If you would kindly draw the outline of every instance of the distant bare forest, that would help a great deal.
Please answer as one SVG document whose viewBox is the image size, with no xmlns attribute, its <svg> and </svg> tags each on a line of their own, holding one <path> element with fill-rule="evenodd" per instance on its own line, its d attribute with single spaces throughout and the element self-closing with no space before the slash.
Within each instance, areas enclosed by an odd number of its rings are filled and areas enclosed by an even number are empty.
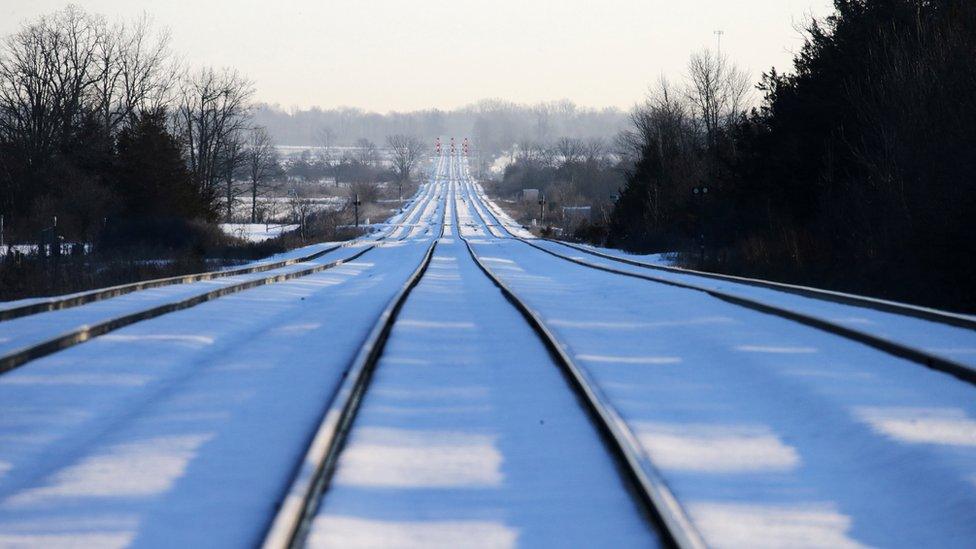
<svg viewBox="0 0 976 549">
<path fill-rule="evenodd" d="M 262 104 L 254 108 L 255 123 L 268 129 L 278 144 L 303 146 L 324 145 L 351 145 L 362 138 L 381 143 L 387 136 L 396 134 L 415 135 L 432 140 L 437 136 L 468 137 L 485 152 L 491 154 L 510 149 L 516 142 L 529 141 L 545 143 L 564 137 L 584 139 L 613 137 L 630 124 L 628 113 L 616 108 L 593 109 L 581 107 L 567 100 L 529 105 L 497 100 L 483 100 L 474 104 L 454 110 L 428 110 L 382 114 L 354 108 L 312 109 L 287 111 L 277 106 Z"/>
</svg>

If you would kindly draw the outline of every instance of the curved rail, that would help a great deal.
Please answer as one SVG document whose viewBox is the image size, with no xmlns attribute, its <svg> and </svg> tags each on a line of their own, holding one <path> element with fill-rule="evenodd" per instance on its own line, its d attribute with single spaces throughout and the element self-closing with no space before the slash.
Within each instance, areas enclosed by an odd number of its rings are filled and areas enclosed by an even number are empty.
<svg viewBox="0 0 976 549">
<path fill-rule="evenodd" d="M 372 245 L 349 257 L 293 272 L 274 275 L 235 284 L 183 299 L 166 303 L 150 308 L 123 315 L 90 325 L 85 325 L 39 343 L 28 346 L 0 357 L 0 375 L 28 362 L 84 342 L 96 337 L 138 322 L 158 317 L 165 314 L 185 309 L 234 293 L 264 285 L 285 281 L 305 276 L 338 266 L 358 258 L 376 247 Z"/>
<path fill-rule="evenodd" d="M 70 308 L 142 290 L 178 284 L 185 284 L 238 275 L 258 273 L 285 267 L 298 263 L 316 259 L 343 246 L 337 245 L 305 256 L 282 261 L 241 268 L 184 275 L 147 280 L 77 293 L 62 297 L 55 297 L 32 303 L 0 310 L 0 321 L 4 321 L 40 313 Z"/>
<path fill-rule="evenodd" d="M 705 548 L 706 544 L 683 508 L 640 445 L 636 436 L 589 375 L 587 371 L 576 363 L 566 351 L 566 347 L 544 323 L 541 316 L 518 297 L 506 283 L 485 265 L 474 251 L 468 239 L 461 234 L 459 220 L 454 225 L 459 227 L 458 236 L 465 244 L 470 255 L 480 269 L 522 315 L 550 352 L 583 403 L 633 486 L 634 492 L 668 545 L 681 548 Z"/>
<path fill-rule="evenodd" d="M 350 366 L 344 373 L 342 382 L 325 413 L 297 472 L 266 533 L 261 547 L 271 549 L 300 546 L 304 540 L 319 502 L 331 479 L 338 459 L 362 399 L 399 312 L 413 288 L 417 285 L 430 264 L 439 239 L 443 235 L 444 223 L 442 219 L 440 235 L 433 239 L 419 265 L 390 301 L 381 313 Z"/>
<path fill-rule="evenodd" d="M 643 268 L 678 274 L 693 276 L 781 291 L 801 296 L 907 316 L 973 330 L 976 330 L 976 318 L 965 315 L 898 302 L 805 286 L 789 284 L 760 279 L 744 277 L 648 263 L 604 253 L 576 244 L 553 239 L 543 239 L 588 254 L 605 259 Z"/>
<path fill-rule="evenodd" d="M 224 296 L 260 286 L 289 280 L 317 273 L 357 259 L 373 249 L 389 235 L 384 235 L 362 250 L 346 258 L 288 273 L 277 274 L 257 279 L 242 282 L 186 298 L 165 303 L 146 309 L 126 314 L 89 325 L 83 325 L 38 343 L 27 346 L 0 357 L 0 374 L 14 369 L 28 362 L 81 343 L 132 324 L 198 305 Z M 428 191 L 424 206 L 416 208 L 420 211 L 418 219 L 436 194 L 434 191 Z M 403 240 L 409 237 L 408 233 L 397 240 Z M 314 255 L 319 258 L 327 250 Z M 335 248 L 352 244 L 348 243 Z"/>
<path fill-rule="evenodd" d="M 129 283 L 81 292 L 64 296 L 47 298 L 42 300 L 0 310 L 0 322 L 40 313 L 70 308 L 143 290 L 179 284 L 186 284 L 239 275 L 253 274 L 277 269 L 317 259 L 351 243 L 343 243 L 303 256 L 286 260 L 232 269 L 174 276 Z"/>
<path fill-rule="evenodd" d="M 800 285 L 784 283 L 762 279 L 717 273 L 650 263 L 606 253 L 578 244 L 550 238 L 543 238 L 542 240 L 570 248 L 597 257 L 633 266 L 670 273 L 699 277 L 780 291 L 800 296 L 907 316 L 967 329 L 976 330 L 976 317 L 972 316 L 894 301 Z M 500 220 L 493 204 L 485 202 L 484 207 L 494 218 L 497 225 L 514 238 L 518 238 Z"/>
<path fill-rule="evenodd" d="M 488 210 L 498 225 L 514 239 L 552 256 L 586 267 L 615 274 L 702 292 L 722 300 L 757 311 L 777 316 L 864 344 L 892 355 L 912 361 L 931 369 L 952 375 L 968 383 L 976 385 L 976 368 L 891 340 L 827 321 L 817 317 L 721 290 L 646 274 L 631 272 L 589 262 L 579 258 L 563 255 L 511 233 L 505 225 L 500 223 L 495 213 Z"/>
</svg>

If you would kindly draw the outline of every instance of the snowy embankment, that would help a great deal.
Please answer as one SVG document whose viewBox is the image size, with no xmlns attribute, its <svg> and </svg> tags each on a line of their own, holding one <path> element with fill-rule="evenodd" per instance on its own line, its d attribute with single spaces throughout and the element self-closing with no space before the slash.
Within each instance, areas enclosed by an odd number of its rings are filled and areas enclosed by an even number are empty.
<svg viewBox="0 0 976 549">
<path fill-rule="evenodd" d="M 596 252 L 628 260 L 637 261 L 650 264 L 664 266 L 677 266 L 677 253 L 661 253 L 641 254 L 631 253 L 620 249 L 600 247 L 587 244 L 573 244 Z"/>
</svg>

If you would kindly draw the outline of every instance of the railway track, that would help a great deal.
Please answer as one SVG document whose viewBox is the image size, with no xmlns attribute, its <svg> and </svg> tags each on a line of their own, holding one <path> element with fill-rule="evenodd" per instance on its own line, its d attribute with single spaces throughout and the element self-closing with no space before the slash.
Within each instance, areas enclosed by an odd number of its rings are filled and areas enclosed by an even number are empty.
<svg viewBox="0 0 976 549">
<path fill-rule="evenodd" d="M 547 254 L 580 266 L 614 274 L 701 292 L 730 303 L 799 323 L 870 346 L 896 357 L 903 358 L 940 372 L 946 373 L 976 386 L 976 367 L 925 350 L 890 338 L 854 328 L 816 316 L 730 291 L 638 272 L 629 271 L 560 253 L 514 234 L 499 219 L 488 205 L 484 210 L 492 220 L 485 219 L 480 208 L 474 208 L 487 230 L 498 227 L 510 238 Z M 961 316 L 939 311 L 930 311 L 907 305 L 887 303 L 882 306 L 878 301 L 860 297 L 848 298 L 826 292 L 831 295 L 830 301 L 839 302 L 843 299 L 844 305 L 869 306 L 873 309 L 899 313 L 932 322 L 970 329 L 976 329 L 972 321 Z M 465 185 L 470 200 L 485 203 L 469 181 Z M 817 296 L 822 292 L 794 289 L 792 293 L 805 292 L 805 297 Z M 780 289 L 774 284 L 762 281 L 763 287 Z M 722 280 L 740 281 L 721 277 L 715 277 Z M 616 257 L 612 260 L 623 262 Z M 599 255 L 604 258 L 613 256 Z"/>
<path fill-rule="evenodd" d="M 579 398 L 586 406 L 594 422 L 606 438 L 608 446 L 618 458 L 638 497 L 668 546 L 684 548 L 705 548 L 705 543 L 684 509 L 673 494 L 648 456 L 642 449 L 636 436 L 589 375 L 566 351 L 566 347 L 545 324 L 540 314 L 535 311 L 481 260 L 466 237 L 459 233 L 470 256 L 481 270 L 523 316 L 528 324 L 549 350 L 575 390 Z M 474 200 L 470 200 L 475 209 Z"/>
<path fill-rule="evenodd" d="M 50 506 L 49 522 L 128 509 L 139 522 L 139 540 L 160 540 L 203 525 L 205 518 L 179 523 L 179 506 L 235 498 L 226 531 L 185 538 L 238 547 L 243 539 L 271 548 L 340 543 L 351 528 L 405 527 L 405 539 L 458 540 L 450 530 L 425 530 L 427 538 L 410 538 L 413 527 L 454 523 L 489 515 L 520 543 L 534 520 L 536 537 L 560 526 L 539 528 L 539 501 L 552 501 L 555 515 L 585 524 L 595 510 L 581 476 L 621 495 L 603 516 L 630 517 L 664 546 L 697 547 L 737 539 L 716 528 L 708 506 L 735 500 L 749 510 L 717 521 L 743 529 L 751 539 L 783 544 L 782 528 L 798 527 L 813 540 L 888 545 L 891 539 L 917 540 L 926 533 L 903 521 L 911 517 L 943 527 L 943 541 L 972 529 L 948 511 L 969 508 L 976 454 L 972 454 L 970 386 L 889 357 L 899 353 L 817 324 L 819 319 L 725 289 L 662 277 L 689 273 L 662 271 L 592 255 L 576 258 L 571 246 L 522 238 L 479 192 L 460 161 L 449 162 L 393 228 L 343 263 L 377 248 L 376 267 L 361 270 L 355 285 L 305 287 L 311 301 L 298 305 L 290 286 L 281 290 L 271 316 L 208 333 L 217 343 L 128 368 L 133 349 L 177 349 L 177 339 L 194 333 L 177 314 L 129 335 L 174 338 L 173 345 L 115 342 L 105 346 L 109 361 L 80 349 L 58 365 L 44 361 L 0 379 L 10 421 L 30 416 L 33 402 L 97 420 L 86 428 L 48 426 L 45 418 L 1 431 L 0 435 L 37 434 L 36 447 L 21 455 L 11 445 L 0 454 L 12 474 L 0 470 L 2 503 L 40 498 L 0 520 L 0 536 L 40 527 L 17 524 Z M 401 493 L 394 484 L 349 484 L 346 451 L 361 451 L 363 431 L 398 424 L 403 432 L 494 433 L 498 485 L 412 484 Z M 120 462 L 120 455 L 164 432 L 214 442 L 160 454 L 187 465 L 142 502 L 120 484 L 114 505 L 87 514 L 59 494 L 93 467 Z M 501 400 L 483 400 L 465 391 L 449 403 L 486 411 L 474 421 L 428 396 L 446 380 L 493 395 L 523 385 Z M 231 299 L 193 314 L 194 323 L 211 325 L 265 306 Z M 591 438 L 562 437 L 563 446 L 541 442 L 567 429 L 549 422 L 577 412 Z M 593 462 L 576 462 L 589 446 L 606 459 L 608 476 L 591 475 Z M 96 383 L 119 382 L 90 392 L 76 386 L 61 399 L 62 383 Z M 549 371 L 558 383 L 544 386 L 537 377 L 520 377 L 533 368 Z M 773 354 L 735 353 L 742 344 L 767 345 Z M 307 387 L 292 409 L 270 405 Z M 395 452 L 377 456 L 384 468 L 407 460 Z M 870 500 L 849 494 L 864 489 L 891 496 Z M 248 477 L 261 487 L 226 488 Z M 604 300 L 582 299 L 582 293 L 595 287 Z M 800 508 L 797 516 L 785 502 L 836 508 Z M 569 407 L 544 408 L 558 394 Z M 527 477 L 547 476 L 548 484 L 525 484 Z M 267 447 L 245 457 L 255 438 Z M 193 402 L 213 399 L 220 405 L 198 409 Z M 135 383 L 145 374 L 159 374 L 158 380 Z M 918 487 L 904 486 L 903 478 L 919 478 Z M 477 469 L 480 462 L 462 461 L 459 467 Z M 431 475 L 443 473 L 436 464 L 425 464 Z M 844 521 L 859 528 L 849 538 Z M 412 376 L 432 376 L 412 386 Z M 877 517 L 898 519 L 893 528 Z M 883 436 L 876 422 L 896 434 Z"/>
<path fill-rule="evenodd" d="M 413 235 L 413 230 L 431 205 L 437 206 L 438 183 L 431 183 L 403 214 L 405 222 L 396 224 L 388 231 L 376 237 L 372 236 L 322 250 L 299 258 L 231 271 L 221 271 L 147 281 L 53 299 L 5 310 L 9 315 L 0 322 L 0 330 L 4 327 L 3 321 L 27 318 L 39 314 L 58 311 L 107 300 L 141 290 L 217 279 L 235 275 L 239 276 L 278 270 L 321 258 L 330 252 L 360 246 L 364 247 L 349 256 L 309 267 L 246 280 L 181 298 L 134 310 L 124 314 L 98 318 L 93 321 L 83 322 L 54 335 L 34 340 L 0 355 L 0 374 L 37 359 L 133 324 L 192 307 L 229 295 L 261 286 L 300 278 L 331 269 L 362 257 L 387 239 L 404 240 Z"/>
<path fill-rule="evenodd" d="M 432 240 L 420 263 L 383 310 L 343 376 L 343 381 L 328 407 L 291 484 L 273 519 L 262 544 L 267 549 L 299 546 L 303 543 L 313 515 L 334 471 L 337 460 L 387 339 L 400 311 L 413 288 L 417 285 L 429 266 L 444 226 L 442 219 L 440 235 Z"/>
<path fill-rule="evenodd" d="M 264 272 L 314 260 L 350 244 L 344 243 L 332 246 L 301 256 L 279 261 L 269 262 L 244 267 L 154 279 L 119 285 L 62 296 L 32 300 L 28 303 L 6 307 L 0 306 L 0 322 L 31 315 L 75 307 L 147 289 L 211 280 L 227 277 Z M 430 196 L 417 196 L 404 208 L 399 217 L 408 217 L 422 213 L 411 208 L 415 202 L 430 198 Z M 390 233 L 400 230 L 405 224 L 394 220 L 394 227 Z"/>
<path fill-rule="evenodd" d="M 463 234 L 463 227 L 459 218 L 455 185 L 451 185 L 450 200 L 451 219 L 445 214 L 441 234 L 431 244 L 421 263 L 380 316 L 347 372 L 342 385 L 325 414 L 283 502 L 269 529 L 262 546 L 267 549 L 303 546 L 317 509 L 328 487 L 361 403 L 381 357 L 387 340 L 410 293 L 422 280 L 436 252 L 438 241 L 449 231 L 460 240 L 472 261 L 519 313 L 550 354 L 579 400 L 584 406 L 610 454 L 614 456 L 631 492 L 646 514 L 665 547 L 702 548 L 706 545 L 685 512 L 639 445 L 634 434 L 585 372 L 565 352 L 562 345 L 534 312 L 509 289 L 478 257 Z"/>
</svg>

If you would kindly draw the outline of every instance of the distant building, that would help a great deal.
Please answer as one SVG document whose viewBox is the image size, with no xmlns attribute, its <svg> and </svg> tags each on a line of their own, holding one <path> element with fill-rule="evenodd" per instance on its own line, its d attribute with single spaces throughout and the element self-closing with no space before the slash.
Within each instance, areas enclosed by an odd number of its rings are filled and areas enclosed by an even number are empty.
<svg viewBox="0 0 976 549">
<path fill-rule="evenodd" d="M 523 202 L 537 202 L 540 194 L 538 189 L 524 189 L 520 192 L 519 199 Z"/>
</svg>

